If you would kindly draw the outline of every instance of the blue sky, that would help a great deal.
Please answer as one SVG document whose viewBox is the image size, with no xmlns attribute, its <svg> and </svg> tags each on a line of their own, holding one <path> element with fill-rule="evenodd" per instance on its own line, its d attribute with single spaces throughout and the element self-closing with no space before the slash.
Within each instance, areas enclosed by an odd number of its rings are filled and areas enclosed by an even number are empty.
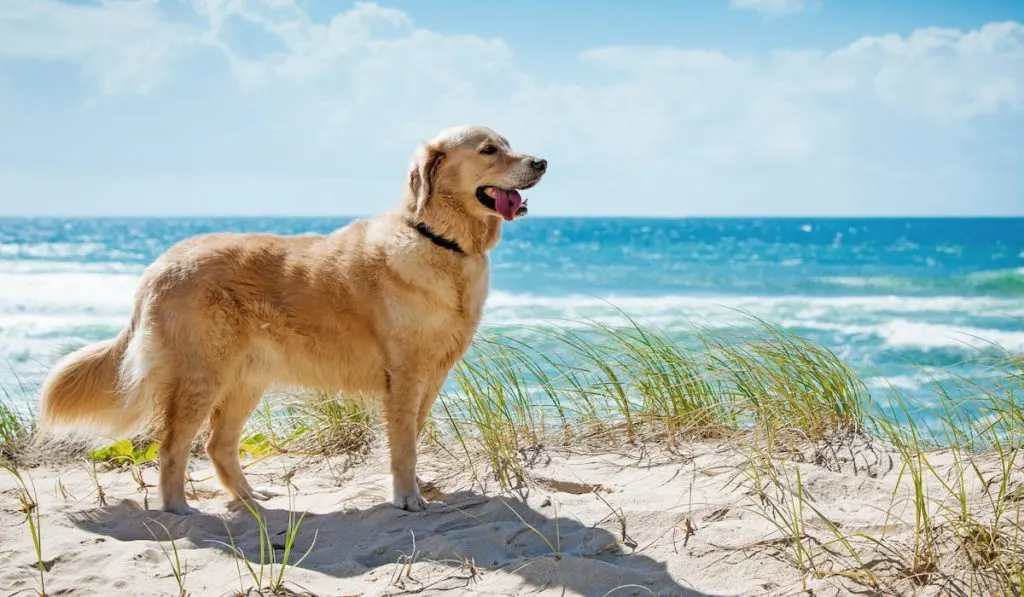
<svg viewBox="0 0 1024 597">
<path fill-rule="evenodd" d="M 1024 215 L 1024 55 L 1024 3 L 1016 1 L 742 0 L 626 1 L 590 0 L 585 4 L 540 1 L 398 0 L 376 4 L 321 0 L 127 0 L 60 2 L 55 0 L 5 0 L 0 12 L 0 215 L 368 214 L 396 203 L 414 146 L 448 125 L 470 122 L 490 125 L 508 136 L 516 148 L 548 158 L 552 166 L 545 182 L 530 192 L 532 215 Z"/>
</svg>

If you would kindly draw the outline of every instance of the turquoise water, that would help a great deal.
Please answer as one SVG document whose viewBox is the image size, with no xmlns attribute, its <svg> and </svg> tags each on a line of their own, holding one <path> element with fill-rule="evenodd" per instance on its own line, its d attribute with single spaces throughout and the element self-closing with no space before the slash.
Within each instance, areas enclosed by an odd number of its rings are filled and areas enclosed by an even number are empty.
<svg viewBox="0 0 1024 597">
<path fill-rule="evenodd" d="M 990 342 L 1017 353 L 1024 352 L 1024 218 L 972 219 L 560 219 L 529 217 L 506 226 L 504 239 L 493 255 L 492 293 L 485 312 L 485 328 L 520 334 L 525 326 L 574 326 L 583 318 L 614 325 L 624 324 L 617 307 L 644 323 L 681 336 L 693 325 L 720 326 L 743 324 L 742 311 L 770 320 L 836 351 L 879 393 L 892 386 L 928 405 L 933 402 L 932 379 L 947 377 L 949 368 L 983 383 L 990 371 L 965 361 L 981 354 L 997 354 Z M 288 234 L 330 231 L 350 220 L 321 218 L 41 219 L 0 219 L 0 382 L 9 393 L 28 395 L 52 362 L 70 347 L 115 334 L 128 317 L 135 285 L 143 267 L 174 242 L 195 234 L 214 231 L 267 231 Z"/>
</svg>

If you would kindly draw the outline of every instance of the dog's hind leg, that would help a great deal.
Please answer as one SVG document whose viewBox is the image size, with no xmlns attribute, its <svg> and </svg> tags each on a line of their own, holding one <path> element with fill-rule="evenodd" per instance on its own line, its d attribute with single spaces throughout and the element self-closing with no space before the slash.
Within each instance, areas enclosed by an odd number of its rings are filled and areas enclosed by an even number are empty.
<svg viewBox="0 0 1024 597">
<path fill-rule="evenodd" d="M 262 394 L 262 388 L 248 385 L 242 385 L 227 390 L 213 408 L 210 418 L 211 433 L 206 444 L 206 451 L 222 484 L 235 498 L 243 500 L 249 498 L 265 500 L 277 494 L 264 489 L 254 490 L 245 477 L 239 459 L 239 443 L 244 425 L 258 404 Z"/>
<path fill-rule="evenodd" d="M 181 515 L 197 513 L 195 509 L 188 506 L 185 495 L 185 485 L 188 460 L 192 443 L 202 422 L 206 419 L 218 393 L 218 387 L 206 377 L 191 371 L 187 376 L 167 381 L 161 389 L 163 394 L 159 397 L 163 412 L 158 438 L 160 442 L 159 452 L 160 486 L 164 510 Z"/>
</svg>

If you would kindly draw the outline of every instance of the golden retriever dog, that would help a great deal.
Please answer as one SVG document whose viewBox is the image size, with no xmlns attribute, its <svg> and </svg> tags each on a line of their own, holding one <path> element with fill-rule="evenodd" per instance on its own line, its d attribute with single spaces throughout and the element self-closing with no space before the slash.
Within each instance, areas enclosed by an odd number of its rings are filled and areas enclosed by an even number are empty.
<svg viewBox="0 0 1024 597">
<path fill-rule="evenodd" d="M 273 493 L 251 487 L 241 469 L 238 453 L 242 428 L 268 387 L 282 384 L 380 399 L 386 426 L 393 480 L 392 504 L 414 512 L 427 505 L 419 490 L 416 472 L 418 437 L 450 369 L 465 353 L 478 327 L 489 285 L 489 252 L 500 240 L 502 223 L 526 214 L 526 202 L 517 191 L 535 186 L 547 169 L 547 161 L 513 151 L 507 139 L 486 127 L 462 126 L 445 130 L 414 154 L 402 201 L 393 209 L 371 219 L 358 220 L 326 236 L 212 233 L 187 239 L 169 249 L 143 272 L 129 323 L 116 337 L 78 349 L 58 362 L 41 389 L 41 429 L 83 430 L 121 438 L 148 428 L 158 440 L 162 508 L 177 515 L 195 512 L 187 503 L 184 488 L 190 447 L 204 421 L 210 423 L 206 451 L 221 483 L 236 498 L 268 499 Z"/>
</svg>

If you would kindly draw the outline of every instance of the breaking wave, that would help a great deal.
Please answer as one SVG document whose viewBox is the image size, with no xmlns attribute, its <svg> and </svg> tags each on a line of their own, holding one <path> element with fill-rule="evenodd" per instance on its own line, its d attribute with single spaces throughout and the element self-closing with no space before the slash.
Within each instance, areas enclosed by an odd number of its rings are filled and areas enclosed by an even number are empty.
<svg viewBox="0 0 1024 597">
<path fill-rule="evenodd" d="M 1024 268 L 984 271 L 959 276 L 937 277 L 869 276 L 865 277 L 847 276 L 826 277 L 818 278 L 820 283 L 837 287 L 865 291 L 901 293 L 914 292 L 940 292 L 950 294 L 979 294 L 1009 296 L 1024 296 Z"/>
</svg>

